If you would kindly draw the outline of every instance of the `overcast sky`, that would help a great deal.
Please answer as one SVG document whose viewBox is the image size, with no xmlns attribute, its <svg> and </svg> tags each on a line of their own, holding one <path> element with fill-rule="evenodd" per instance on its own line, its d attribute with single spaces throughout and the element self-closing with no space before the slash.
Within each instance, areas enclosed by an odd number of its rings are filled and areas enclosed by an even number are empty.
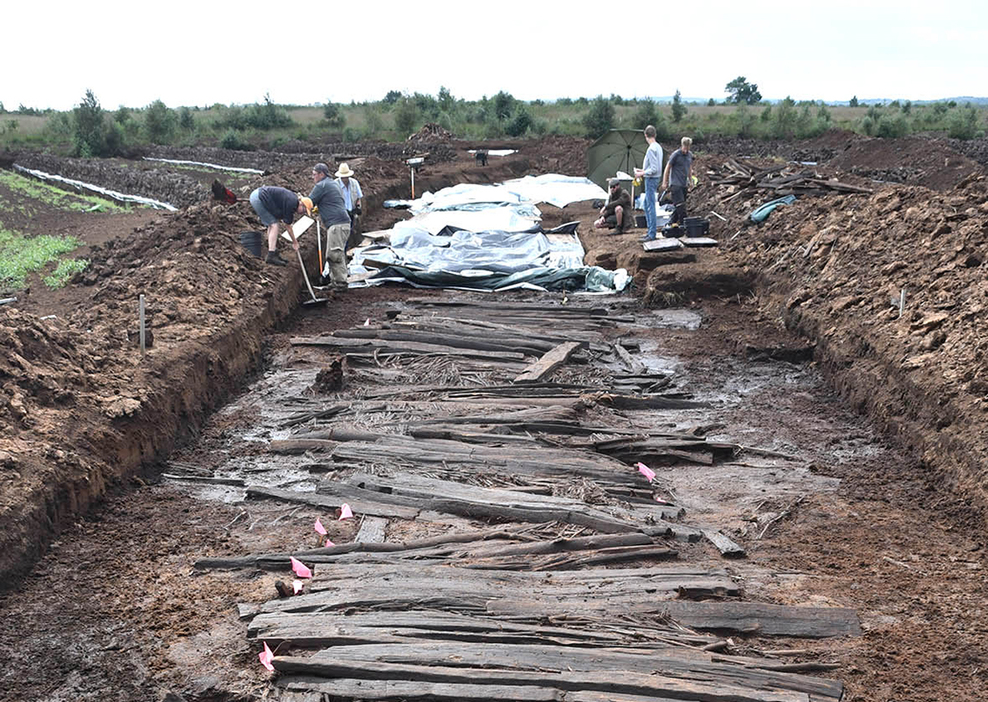
<svg viewBox="0 0 988 702">
<path fill-rule="evenodd" d="M 171 106 L 260 102 L 267 92 L 275 102 L 300 104 L 378 100 L 390 90 L 435 94 L 444 85 L 457 97 L 475 99 L 504 90 L 523 100 L 619 94 L 626 97 L 671 96 L 678 88 L 684 97 L 723 99 L 725 84 L 740 74 L 758 85 L 763 97 L 845 101 L 853 97 L 923 99 L 988 95 L 988 3 L 971 0 L 943 0 L 935 3 L 906 0 L 799 2 L 716 0 L 685 2 L 559 2 L 552 0 L 477 2 L 367 0 L 363 2 L 251 2 L 228 0 L 117 2 L 51 0 L 38 4 L 9 0 L 2 11 L 4 69 L 0 77 L 0 100 L 7 107 L 71 108 L 90 87 L 105 108 L 144 106 L 159 98 Z"/>
</svg>

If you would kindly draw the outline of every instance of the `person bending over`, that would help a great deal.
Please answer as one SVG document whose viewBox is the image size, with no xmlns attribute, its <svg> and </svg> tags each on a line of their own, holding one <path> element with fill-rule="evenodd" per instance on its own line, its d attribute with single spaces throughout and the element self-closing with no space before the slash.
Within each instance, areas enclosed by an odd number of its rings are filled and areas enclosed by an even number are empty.
<svg viewBox="0 0 988 702">
<path fill-rule="evenodd" d="M 311 199 L 299 196 L 290 190 L 276 186 L 262 186 L 251 193 L 249 200 L 251 205 L 267 229 L 268 249 L 266 263 L 283 267 L 288 264 L 277 252 L 277 240 L 279 232 L 279 221 L 285 223 L 287 231 L 291 237 L 293 249 L 297 251 L 300 248 L 292 227 L 295 215 L 311 211 L 312 205 Z"/>
</svg>

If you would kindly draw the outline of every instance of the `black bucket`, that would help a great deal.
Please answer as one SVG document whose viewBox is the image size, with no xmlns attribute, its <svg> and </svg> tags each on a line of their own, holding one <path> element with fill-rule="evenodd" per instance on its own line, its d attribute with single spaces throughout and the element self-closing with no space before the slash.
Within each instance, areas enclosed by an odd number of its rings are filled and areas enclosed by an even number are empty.
<svg viewBox="0 0 988 702">
<path fill-rule="evenodd" d="M 259 258 L 264 256 L 264 233 L 250 231 L 241 233 L 240 238 L 240 242 L 246 249 Z"/>
</svg>

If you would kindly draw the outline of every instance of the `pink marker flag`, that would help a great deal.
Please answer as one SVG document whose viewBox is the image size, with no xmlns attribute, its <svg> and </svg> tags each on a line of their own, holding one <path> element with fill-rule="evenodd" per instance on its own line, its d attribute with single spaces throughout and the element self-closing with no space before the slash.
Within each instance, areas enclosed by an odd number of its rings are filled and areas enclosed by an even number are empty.
<svg viewBox="0 0 988 702">
<path fill-rule="evenodd" d="M 290 558 L 293 572 L 300 578 L 312 578 L 312 571 L 300 561 L 291 556 Z"/>
<path fill-rule="evenodd" d="M 315 531 L 321 535 L 326 536 L 328 532 L 322 524 L 318 517 L 315 522 L 314 527 Z"/>
<path fill-rule="evenodd" d="M 637 467 L 640 473 L 651 483 L 655 477 L 655 472 L 643 463 L 637 463 Z"/>
<path fill-rule="evenodd" d="M 328 538 L 327 538 L 324 545 L 326 547 L 333 547 L 336 545 Z"/>
<path fill-rule="evenodd" d="M 295 595 L 299 594 L 302 590 L 304 585 L 302 581 L 298 580 L 293 580 L 293 589 Z"/>
<path fill-rule="evenodd" d="M 259 659 L 262 665 L 269 671 L 273 672 L 274 668 L 272 664 L 273 654 L 265 641 L 264 646 L 264 650 L 258 654 Z"/>
<path fill-rule="evenodd" d="M 343 503 L 341 507 L 341 512 L 339 520 L 344 520 L 349 518 L 353 518 L 353 513 L 350 507 L 347 503 Z"/>
</svg>

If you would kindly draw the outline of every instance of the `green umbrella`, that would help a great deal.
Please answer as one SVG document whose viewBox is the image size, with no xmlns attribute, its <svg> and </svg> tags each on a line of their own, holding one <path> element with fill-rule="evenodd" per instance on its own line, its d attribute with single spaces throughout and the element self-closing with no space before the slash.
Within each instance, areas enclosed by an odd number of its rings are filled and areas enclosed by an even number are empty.
<svg viewBox="0 0 988 702">
<path fill-rule="evenodd" d="M 607 132 L 593 143 L 587 150 L 588 170 L 588 178 L 606 190 L 608 179 L 614 176 L 619 170 L 633 176 L 635 168 L 641 168 L 648 145 L 641 130 L 615 129 Z"/>
</svg>

